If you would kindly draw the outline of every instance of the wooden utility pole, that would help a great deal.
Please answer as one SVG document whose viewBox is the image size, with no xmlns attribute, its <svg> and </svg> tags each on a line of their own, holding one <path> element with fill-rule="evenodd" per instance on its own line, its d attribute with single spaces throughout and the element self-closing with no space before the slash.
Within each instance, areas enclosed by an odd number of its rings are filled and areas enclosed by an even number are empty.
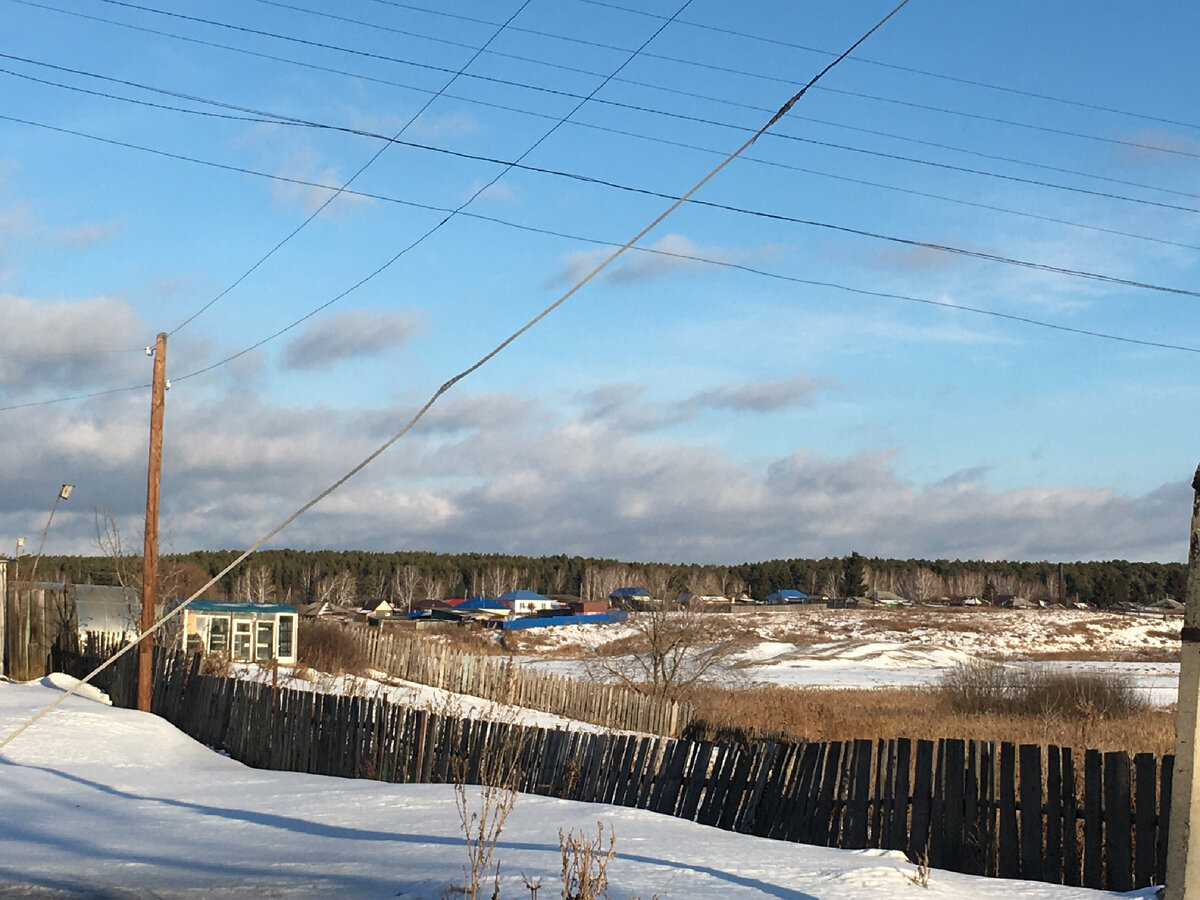
<svg viewBox="0 0 1200 900">
<path fill-rule="evenodd" d="M 1200 733 L 1198 710 L 1200 706 L 1200 466 L 1192 483 L 1194 492 L 1189 549 L 1176 722 L 1175 759 L 1168 839 L 1165 900 L 1195 900 L 1200 897 L 1200 792 L 1200 758 L 1196 754 L 1196 743 Z"/>
<path fill-rule="evenodd" d="M 155 623 L 155 588 L 157 577 L 158 545 L 158 521 L 161 479 L 167 333 L 158 333 L 153 366 L 153 377 L 143 563 L 140 631 L 144 635 Z M 145 712 L 150 712 L 152 688 L 153 638 L 144 638 L 139 645 L 137 708 Z"/>
</svg>

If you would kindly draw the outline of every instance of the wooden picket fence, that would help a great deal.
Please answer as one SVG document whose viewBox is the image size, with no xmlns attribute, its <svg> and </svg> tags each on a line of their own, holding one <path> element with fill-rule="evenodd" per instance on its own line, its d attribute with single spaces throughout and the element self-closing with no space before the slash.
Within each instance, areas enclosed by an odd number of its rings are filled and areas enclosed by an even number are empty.
<svg viewBox="0 0 1200 900">
<path fill-rule="evenodd" d="M 346 777 L 368 777 L 392 782 L 479 783 L 486 761 L 500 754 L 516 754 L 517 790 L 569 799 L 641 808 L 719 828 L 776 839 L 833 847 L 897 849 L 931 866 L 979 875 L 1029 879 L 1122 891 L 1164 882 L 1173 757 L 1086 751 L 1081 769 L 1069 749 L 960 740 L 912 741 L 908 739 L 791 744 L 774 742 L 718 743 L 649 736 L 531 728 L 445 716 L 362 697 L 315 694 L 199 674 L 199 660 L 158 652 L 152 709 L 192 736 L 252 766 Z M 133 704 L 133 655 L 101 675 L 101 684 L 119 705 Z"/>
<path fill-rule="evenodd" d="M 474 654 L 433 641 L 374 629 L 349 628 L 346 635 L 361 647 L 373 667 L 401 679 L 460 693 L 550 713 L 614 729 L 677 737 L 693 719 L 692 705 L 642 693 L 619 685 L 561 677 L 519 665 L 510 658 Z"/>
<path fill-rule="evenodd" d="M 73 585 L 52 585 L 40 583 L 17 582 L 9 580 L 5 588 L 0 591 L 0 673 L 18 681 L 32 680 L 48 674 L 51 669 L 49 661 L 56 646 L 72 644 L 79 628 L 76 623 Z"/>
</svg>

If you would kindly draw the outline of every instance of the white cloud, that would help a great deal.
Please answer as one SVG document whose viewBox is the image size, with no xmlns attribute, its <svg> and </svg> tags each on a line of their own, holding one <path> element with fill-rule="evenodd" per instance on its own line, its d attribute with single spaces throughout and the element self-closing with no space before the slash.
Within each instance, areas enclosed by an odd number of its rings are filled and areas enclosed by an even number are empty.
<svg viewBox="0 0 1200 900">
<path fill-rule="evenodd" d="M 118 233 L 121 227 L 118 222 L 111 222 L 87 224 L 57 229 L 56 236 L 57 243 L 76 248 L 84 248 L 105 242 Z"/>
<path fill-rule="evenodd" d="M 506 394 L 463 392 L 325 502 L 290 527 L 275 543 L 282 546 L 574 553 L 642 560 L 728 562 L 776 557 L 841 555 L 852 550 L 879 556 L 1040 559 L 1180 559 L 1185 551 L 1186 484 L 1170 484 L 1137 498 L 1101 488 L 1040 486 L 999 492 L 985 488 L 978 468 L 955 472 L 926 488 L 897 477 L 893 450 L 836 458 L 805 450 L 749 465 L 682 441 L 649 440 L 605 418 L 555 420 L 539 402 Z M 183 391 L 171 400 L 164 465 L 163 524 L 176 548 L 245 546 L 371 452 L 403 411 L 364 412 L 327 408 L 280 408 L 237 394 L 203 403 Z M 134 530 L 144 495 L 145 437 L 144 397 L 61 408 L 12 420 L 21 426 L 0 428 L 0 455 L 19 462 L 0 470 L 0 535 L 28 534 L 44 520 L 47 504 L 62 480 L 79 484 L 64 519 L 56 519 L 52 547 L 90 553 L 93 508 L 112 509 Z M 640 396 L 636 386 L 616 386 L 613 396 Z"/>
<path fill-rule="evenodd" d="M 135 383 L 138 378 L 149 379 L 144 358 L 136 348 L 146 340 L 148 329 L 138 322 L 128 304 L 117 299 L 99 298 L 77 302 L 32 300 L 8 294 L 0 294 L 0 321 L 4 322 L 6 338 L 4 351 L 0 356 L 0 394 L 13 402 L 41 398 L 50 389 L 83 390 Z"/>
<path fill-rule="evenodd" d="M 1156 129 L 1114 135 L 1116 139 L 1125 142 L 1117 146 L 1116 156 L 1126 162 L 1165 164 L 1181 164 L 1194 165 L 1195 157 L 1200 154 L 1200 139 L 1160 129 Z"/>
<path fill-rule="evenodd" d="M 299 184 L 273 180 L 270 186 L 271 195 L 276 202 L 285 205 L 298 203 L 308 215 L 321 208 L 346 180 L 336 166 L 325 165 L 320 156 L 310 148 L 302 148 L 293 152 L 276 170 L 275 175 L 305 183 Z M 369 198 L 350 193 L 342 193 L 321 214 L 336 221 L 345 221 L 352 212 L 373 201 Z"/>
<path fill-rule="evenodd" d="M 713 267 L 709 260 L 719 263 L 737 263 L 761 255 L 772 255 L 778 251 L 775 246 L 763 248 L 760 254 L 749 254 L 733 248 L 714 246 L 701 246 L 686 236 L 671 233 L 652 243 L 633 247 L 605 271 L 603 276 L 616 283 L 635 283 L 664 277 L 682 271 L 694 271 Z M 586 275 L 613 252 L 614 248 L 600 248 L 567 254 L 562 268 L 552 283 L 574 283 Z"/>
<path fill-rule="evenodd" d="M 299 335 L 287 343 L 282 359 L 287 367 L 297 369 L 315 369 L 329 366 L 346 360 L 378 357 L 401 346 L 417 332 L 416 319 L 407 312 L 378 312 L 366 310 L 354 310 L 316 319 Z"/>
<path fill-rule="evenodd" d="M 812 406 L 817 393 L 831 386 L 831 378 L 798 375 L 784 379 L 749 381 L 724 384 L 695 393 L 680 400 L 655 402 L 643 399 L 647 385 L 624 383 L 605 385 L 577 396 L 584 420 L 600 422 L 623 431 L 645 432 L 695 420 L 704 411 L 726 411 L 756 413 L 772 413 L 794 408 Z"/>
<path fill-rule="evenodd" d="M 832 381 L 828 378 L 799 375 L 786 379 L 725 385 L 696 394 L 691 402 L 706 408 L 740 411 L 763 412 L 777 411 L 798 406 L 811 406 L 817 392 L 828 387 Z"/>
</svg>

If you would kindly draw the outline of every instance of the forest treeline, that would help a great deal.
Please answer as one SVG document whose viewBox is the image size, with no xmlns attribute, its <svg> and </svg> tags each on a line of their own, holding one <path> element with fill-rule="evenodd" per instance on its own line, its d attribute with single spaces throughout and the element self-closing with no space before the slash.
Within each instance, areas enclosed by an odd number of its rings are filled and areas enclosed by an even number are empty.
<svg viewBox="0 0 1200 900">
<path fill-rule="evenodd" d="M 730 565 L 636 563 L 566 555 L 539 557 L 476 553 L 448 554 L 426 552 L 306 551 L 259 550 L 207 594 L 210 598 L 299 603 L 325 600 L 348 606 L 380 596 L 406 607 L 416 599 L 498 595 L 520 587 L 544 593 L 599 598 L 622 586 L 644 586 L 652 596 L 673 598 L 683 592 L 734 597 L 745 594 L 759 601 L 775 590 L 793 588 L 815 595 L 840 596 L 850 571 L 868 591 L 889 591 L 918 602 L 945 596 L 1023 596 L 1033 600 L 1085 602 L 1102 608 L 1125 602 L 1148 603 L 1167 598 L 1183 599 L 1187 567 L 1179 563 L 1145 563 L 1120 560 L 1070 563 L 868 558 L 859 556 L 812 559 L 796 558 Z M 140 588 L 141 558 L 130 555 L 43 558 L 39 571 L 76 583 L 121 583 Z M 238 551 L 198 551 L 161 557 L 157 592 L 160 600 L 189 595 L 236 558 Z"/>
</svg>

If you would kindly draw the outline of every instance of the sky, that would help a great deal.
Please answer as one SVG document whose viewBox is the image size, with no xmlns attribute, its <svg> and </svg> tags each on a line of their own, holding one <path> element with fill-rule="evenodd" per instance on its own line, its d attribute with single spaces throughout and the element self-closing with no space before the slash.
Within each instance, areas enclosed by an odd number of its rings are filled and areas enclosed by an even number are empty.
<svg viewBox="0 0 1200 900">
<path fill-rule="evenodd" d="M 720 563 L 861 553 L 880 557 L 1183 560 L 1200 429 L 1198 298 L 1200 113 L 1195 96 L 1200 8 L 1181 2 L 981 4 L 911 0 L 814 86 L 762 137 L 602 273 L 441 398 L 415 428 L 346 485 L 271 541 L 271 546 L 589 555 L 644 561 Z M 168 332 L 161 545 L 164 552 L 247 547 L 400 430 L 433 393 L 554 302 L 763 126 L 786 100 L 891 11 L 891 3 L 540 0 L 411 4 L 389 0 L 0 2 L 0 552 L 35 551 L 61 483 L 78 486 L 56 511 L 46 553 L 96 553 L 96 519 L 111 516 L 134 541 L 142 533 L 152 362 L 143 349 Z"/>
<path fill-rule="evenodd" d="M 104 705 L 105 696 L 86 685 L 89 696 L 74 696 L 13 740 L 0 755 L 0 796 L 10 814 L 0 819 L 0 837 L 13 851 L 0 867 L 0 882 L 10 896 L 301 897 L 389 898 L 439 900 L 451 883 L 461 883 L 466 855 L 452 785 L 398 784 L 252 769 L 201 745 L 156 716 Z M 605 840 L 614 835 L 616 855 L 607 868 L 612 897 L 809 900 L 852 900 L 905 895 L 963 900 L 996 896 L 996 880 L 932 869 L 922 892 L 910 879 L 918 873 L 901 851 L 831 849 L 757 838 L 639 810 L 517 794 L 495 849 L 502 897 L 529 897 L 523 878 L 541 883 L 541 897 L 562 893 L 558 830 L 591 840 L 602 822 Z M 57 673 L 33 684 L 0 684 L 0 736 L 8 733 L 54 699 L 74 680 Z M 1003 894 L 1021 900 L 1094 900 L 1155 897 L 1155 888 L 1123 893 L 1006 879 Z M 479 811 L 480 795 L 470 790 L 465 797 L 470 812 Z"/>
</svg>

